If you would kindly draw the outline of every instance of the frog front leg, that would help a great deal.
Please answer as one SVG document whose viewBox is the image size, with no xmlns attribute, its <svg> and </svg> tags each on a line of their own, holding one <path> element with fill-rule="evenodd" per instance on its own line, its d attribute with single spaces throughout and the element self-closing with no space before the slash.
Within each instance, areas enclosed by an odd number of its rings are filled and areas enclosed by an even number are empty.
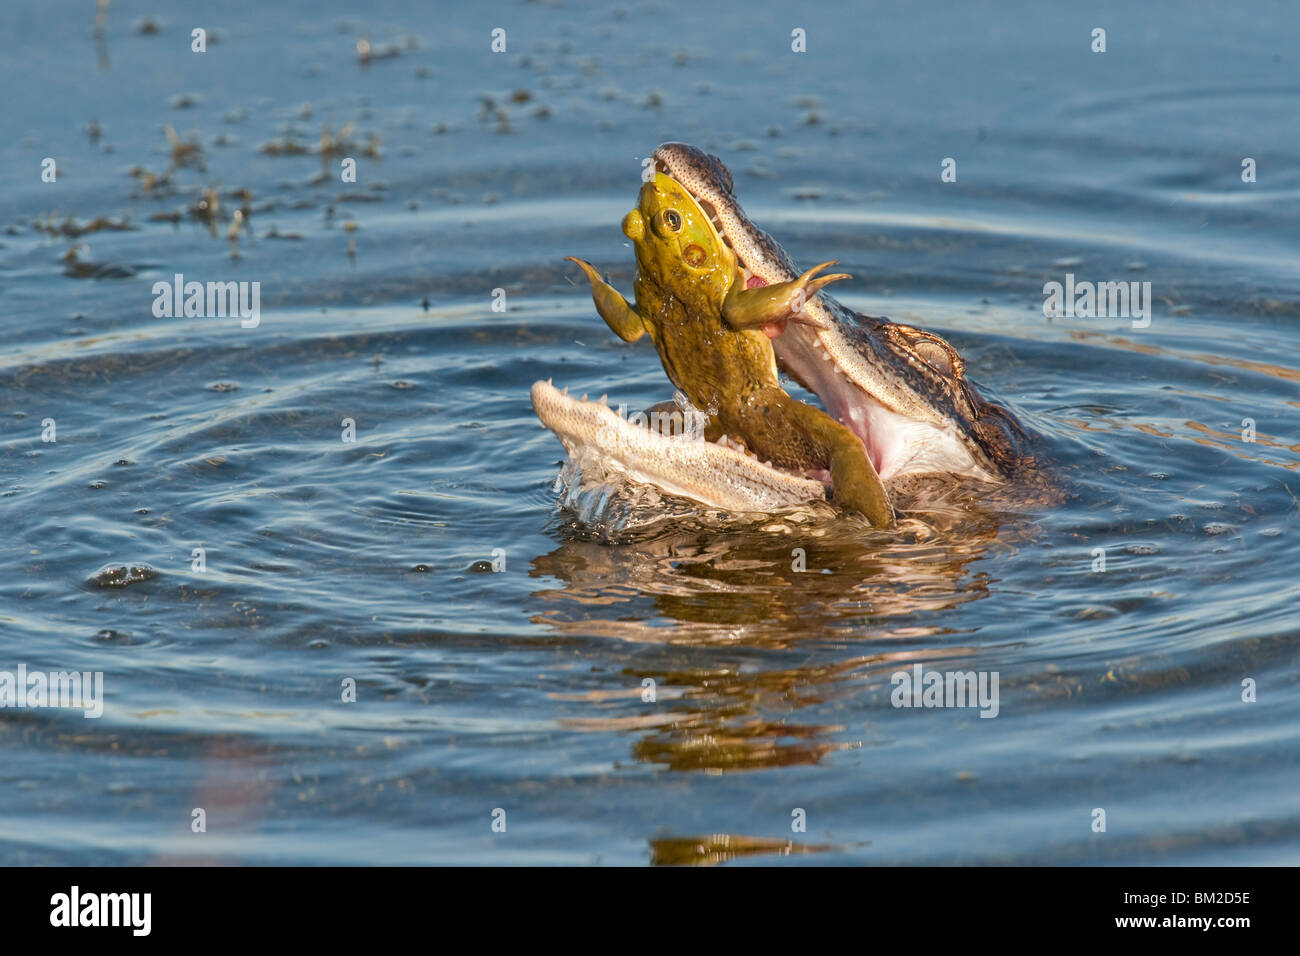
<svg viewBox="0 0 1300 956">
<path fill-rule="evenodd" d="M 818 265 L 808 270 L 795 280 L 752 288 L 744 288 L 740 280 L 733 282 L 724 300 L 722 314 L 729 325 L 736 330 L 752 329 L 788 321 L 819 328 L 821 323 L 805 310 L 805 303 L 825 286 L 836 281 L 851 278 L 848 274 L 839 273 L 821 276 L 815 274 L 839 261 L 833 260 Z"/>
<path fill-rule="evenodd" d="M 593 266 L 580 258 L 570 256 L 565 258 L 575 263 L 582 269 L 589 281 L 595 306 L 598 312 L 614 332 L 625 342 L 634 342 L 646 333 L 646 328 L 635 308 L 615 289 L 603 280 Z"/>
</svg>

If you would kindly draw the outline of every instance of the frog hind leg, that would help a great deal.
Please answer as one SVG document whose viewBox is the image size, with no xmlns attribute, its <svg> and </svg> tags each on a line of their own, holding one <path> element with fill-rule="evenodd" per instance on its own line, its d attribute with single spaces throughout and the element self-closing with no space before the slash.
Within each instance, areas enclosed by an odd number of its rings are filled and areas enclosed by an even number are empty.
<svg viewBox="0 0 1300 956">
<path fill-rule="evenodd" d="M 858 512 L 867 518 L 874 527 L 893 528 L 895 515 L 886 490 L 862 442 L 854 433 L 819 409 L 791 397 L 781 389 L 770 389 L 756 398 L 752 406 L 756 415 L 778 428 L 786 425 L 804 439 L 801 443 L 828 456 L 835 502 L 845 510 Z"/>
<path fill-rule="evenodd" d="M 570 256 L 565 258 L 575 263 L 582 269 L 590 284 L 593 298 L 597 311 L 615 333 L 625 342 L 634 342 L 646 333 L 646 328 L 635 308 L 615 289 L 603 280 L 595 268 L 589 263 L 579 258 Z"/>
</svg>

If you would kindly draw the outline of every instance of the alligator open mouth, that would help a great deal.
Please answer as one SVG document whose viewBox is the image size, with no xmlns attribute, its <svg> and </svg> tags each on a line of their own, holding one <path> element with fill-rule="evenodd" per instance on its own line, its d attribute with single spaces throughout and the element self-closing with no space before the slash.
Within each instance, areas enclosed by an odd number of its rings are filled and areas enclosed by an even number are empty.
<svg viewBox="0 0 1300 956">
<path fill-rule="evenodd" d="M 830 414 L 860 437 L 882 481 L 898 472 L 906 460 L 906 421 L 894 414 L 862 387 L 847 378 L 843 366 L 832 357 L 829 345 L 821 340 L 821 329 L 789 323 L 783 330 L 767 330 L 785 367 L 799 382 L 819 396 Z M 688 191 L 708 216 L 720 237 L 734 253 L 748 289 L 795 279 L 798 273 L 783 251 L 749 222 L 729 204 L 714 202 L 724 184 L 719 174 L 722 165 L 704 169 L 694 162 L 684 162 L 671 145 L 656 150 L 655 169 L 673 178 Z M 824 328 L 834 325 L 820 302 L 812 301 L 805 311 Z"/>
<path fill-rule="evenodd" d="M 860 438 L 880 481 L 924 475 L 961 476 L 997 483 L 1004 463 L 1015 461 L 1015 440 L 1025 436 L 1011 414 L 978 398 L 963 380 L 964 362 L 939 336 L 885 319 L 861 316 L 819 293 L 806 301 L 800 321 L 766 330 L 784 370 L 821 399 L 827 412 Z M 826 498 L 829 473 L 797 473 L 760 460 L 738 442 L 664 431 L 621 417 L 603 401 L 572 398 L 546 381 L 535 383 L 530 396 L 539 418 L 563 443 L 570 458 L 706 505 L 733 512 L 769 512 Z M 655 150 L 655 168 L 681 185 L 706 213 L 718 237 L 731 249 L 748 288 L 793 281 L 801 275 L 792 260 L 768 234 L 748 220 L 733 197 L 730 174 L 718 160 L 686 144 L 668 143 Z"/>
<path fill-rule="evenodd" d="M 943 472 L 996 481 L 996 476 L 979 462 L 953 411 L 952 390 L 968 397 L 960 358 L 939 337 L 883 320 L 870 320 L 910 338 L 906 346 L 861 330 L 848 310 L 820 294 L 809 299 L 804 311 L 812 324 L 789 323 L 782 329 L 767 330 L 784 370 L 820 398 L 829 414 L 860 437 L 882 481 L 909 472 Z M 684 143 L 667 143 L 654 152 L 655 169 L 676 180 L 704 210 L 720 236 L 735 255 L 748 288 L 784 282 L 797 278 L 799 270 L 780 246 L 747 218 L 734 199 L 730 174 L 718 159 Z"/>
</svg>

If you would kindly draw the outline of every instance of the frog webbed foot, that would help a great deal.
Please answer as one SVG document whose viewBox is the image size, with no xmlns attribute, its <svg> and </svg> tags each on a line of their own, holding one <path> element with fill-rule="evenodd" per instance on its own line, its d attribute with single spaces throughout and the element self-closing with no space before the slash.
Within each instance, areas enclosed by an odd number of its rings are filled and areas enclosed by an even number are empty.
<svg viewBox="0 0 1300 956">
<path fill-rule="evenodd" d="M 831 476 L 835 503 L 845 510 L 857 512 L 867 518 L 874 527 L 891 528 L 895 522 L 895 514 L 887 493 L 868 458 L 864 468 L 861 456 L 854 450 L 834 453 L 831 462 Z"/>
<path fill-rule="evenodd" d="M 752 288 L 742 288 L 740 282 L 733 283 L 723 303 L 723 317 L 732 328 L 739 330 L 756 328 L 788 321 L 817 328 L 823 327 L 825 323 L 815 318 L 805 309 L 806 301 L 830 283 L 851 278 L 848 274 L 839 273 L 824 275 L 816 275 L 839 260 L 832 260 L 812 267 L 795 280 Z"/>
</svg>

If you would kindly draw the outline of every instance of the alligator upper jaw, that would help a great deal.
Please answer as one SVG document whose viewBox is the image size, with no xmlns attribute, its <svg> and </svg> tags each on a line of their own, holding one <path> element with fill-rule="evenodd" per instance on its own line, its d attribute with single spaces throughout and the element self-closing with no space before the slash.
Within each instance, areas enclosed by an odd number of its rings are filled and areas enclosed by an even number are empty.
<svg viewBox="0 0 1300 956">
<path fill-rule="evenodd" d="M 715 443 L 687 435 L 666 435 L 623 419 L 602 400 L 576 399 L 540 380 L 531 387 L 531 401 L 542 424 L 556 434 L 571 457 L 590 456 L 605 469 L 619 472 L 636 481 L 652 485 L 670 493 L 730 512 L 770 512 L 826 498 L 823 482 L 795 475 L 762 462 L 722 439 Z"/>
</svg>

